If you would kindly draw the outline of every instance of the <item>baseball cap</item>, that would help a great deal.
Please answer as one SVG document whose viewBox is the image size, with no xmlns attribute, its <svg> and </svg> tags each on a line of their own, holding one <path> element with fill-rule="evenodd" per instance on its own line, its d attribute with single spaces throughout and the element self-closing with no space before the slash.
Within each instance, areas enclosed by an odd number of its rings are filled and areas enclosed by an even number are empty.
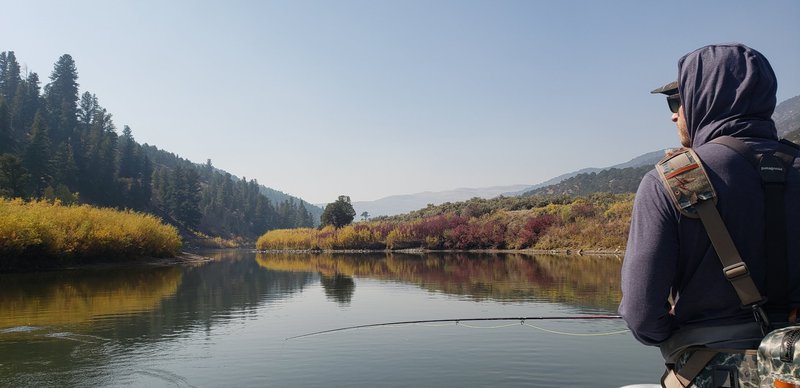
<svg viewBox="0 0 800 388">
<path fill-rule="evenodd" d="M 651 91 L 652 94 L 657 94 L 659 93 L 667 95 L 673 95 L 678 93 L 678 84 L 677 80 L 672 82 L 668 83 L 656 89 Z"/>
</svg>

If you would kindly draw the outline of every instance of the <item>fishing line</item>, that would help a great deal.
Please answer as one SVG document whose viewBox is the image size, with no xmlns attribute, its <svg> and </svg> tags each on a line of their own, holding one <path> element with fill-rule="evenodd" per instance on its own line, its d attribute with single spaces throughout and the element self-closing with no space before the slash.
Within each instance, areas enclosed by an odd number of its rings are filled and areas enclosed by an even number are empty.
<svg viewBox="0 0 800 388">
<path fill-rule="evenodd" d="M 569 336 L 587 337 L 600 336 L 607 336 L 621 334 L 629 332 L 628 329 L 616 331 L 609 332 L 589 333 L 576 333 L 557 331 L 540 327 L 526 323 L 523 323 L 523 325 L 529 327 L 542 331 L 549 333 L 554 334 Z"/>
<path fill-rule="evenodd" d="M 473 318 L 441 319 L 421 320 L 401 321 L 378 323 L 351 326 L 325 330 L 303 334 L 286 338 L 285 340 L 289 340 L 343 331 L 367 328 L 372 328 L 386 326 L 394 326 L 416 324 L 457 323 L 456 325 L 466 326 L 462 322 L 489 321 L 518 321 L 525 326 L 525 321 L 534 320 L 599 320 L 620 319 L 622 316 L 614 315 L 592 315 L 590 316 L 542 316 L 520 317 L 505 317 Z M 566 336 L 570 333 L 564 333 Z M 500 327 L 506 327 L 505 325 Z"/>
<path fill-rule="evenodd" d="M 489 326 L 477 326 L 461 323 L 459 323 L 455 324 L 458 326 L 467 328 L 472 329 L 496 329 L 510 327 L 514 326 L 518 326 L 520 324 L 515 323 L 503 325 Z"/>
</svg>

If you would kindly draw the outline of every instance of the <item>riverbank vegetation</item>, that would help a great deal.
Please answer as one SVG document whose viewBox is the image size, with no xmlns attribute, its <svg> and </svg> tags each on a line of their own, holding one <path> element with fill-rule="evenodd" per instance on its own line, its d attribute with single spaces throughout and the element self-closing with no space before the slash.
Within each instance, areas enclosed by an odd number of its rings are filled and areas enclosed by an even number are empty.
<svg viewBox="0 0 800 388">
<path fill-rule="evenodd" d="M 0 270 L 16 270 L 22 268 L 58 267 L 66 265 L 103 261 L 115 261 L 139 257 L 171 257 L 179 254 L 182 243 L 176 228 L 163 223 L 157 217 L 132 211 L 119 211 L 111 209 L 96 208 L 86 205 L 63 205 L 57 202 L 12 200 L 0 198 Z"/>
<path fill-rule="evenodd" d="M 437 206 L 430 205 L 423 209 L 400 216 L 383 217 L 338 228 L 328 226 L 320 229 L 308 228 L 274 230 L 261 235 L 256 244 L 256 248 L 262 250 L 396 250 L 407 249 L 452 250 L 504 249 L 513 250 L 562 250 L 623 251 L 626 244 L 633 199 L 633 193 L 617 194 L 600 193 L 579 197 L 504 197 L 493 199 L 475 199 L 458 203 L 448 203 Z"/>
</svg>

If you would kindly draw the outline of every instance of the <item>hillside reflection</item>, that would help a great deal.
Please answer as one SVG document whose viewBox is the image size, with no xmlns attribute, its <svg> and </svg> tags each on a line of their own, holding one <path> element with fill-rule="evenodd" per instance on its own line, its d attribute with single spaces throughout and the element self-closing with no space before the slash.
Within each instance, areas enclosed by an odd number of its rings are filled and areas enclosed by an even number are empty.
<svg viewBox="0 0 800 388">
<path fill-rule="evenodd" d="M 275 271 L 298 272 L 317 272 L 324 278 L 359 277 L 415 284 L 427 290 L 468 297 L 476 300 L 487 299 L 510 301 L 541 300 L 566 303 L 577 306 L 597 308 L 614 311 L 621 297 L 619 286 L 621 260 L 616 257 L 608 257 L 505 254 L 428 254 L 420 255 L 391 253 L 386 255 L 346 254 L 301 254 L 257 253 L 256 260 L 261 267 Z"/>
</svg>

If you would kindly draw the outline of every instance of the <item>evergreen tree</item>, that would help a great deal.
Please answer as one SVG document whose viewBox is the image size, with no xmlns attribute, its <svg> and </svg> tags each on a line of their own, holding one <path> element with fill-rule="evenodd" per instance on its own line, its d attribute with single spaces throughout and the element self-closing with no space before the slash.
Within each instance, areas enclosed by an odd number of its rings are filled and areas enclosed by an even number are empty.
<svg viewBox="0 0 800 388">
<path fill-rule="evenodd" d="M 188 228 L 194 228 L 200 222 L 202 215 L 199 210 L 200 190 L 199 176 L 193 168 L 179 165 L 173 170 L 170 178 L 170 182 L 167 199 L 167 205 L 172 216 Z"/>
<path fill-rule="evenodd" d="M 26 147 L 23 159 L 24 166 L 31 175 L 32 193 L 35 197 L 40 197 L 46 187 L 50 185 L 51 179 L 50 141 L 47 132 L 46 124 L 43 115 L 37 112 L 31 132 L 30 140 Z"/>
<path fill-rule="evenodd" d="M 116 181 L 117 165 L 117 147 L 118 139 L 111 115 L 103 108 L 98 105 L 92 117 L 89 132 L 81 137 L 84 150 L 83 161 L 78 163 L 81 180 L 79 186 L 79 190 L 86 199 L 103 205 L 112 206 L 121 204 L 119 189 Z"/>
<path fill-rule="evenodd" d="M 313 227 L 314 225 L 313 217 L 302 202 L 300 202 L 297 212 L 298 214 L 296 218 L 297 220 L 295 227 L 301 228 L 304 227 Z"/>
<path fill-rule="evenodd" d="M 58 149 L 54 155 L 52 165 L 53 179 L 54 183 L 63 185 L 71 190 L 77 190 L 77 186 L 78 182 L 77 178 L 79 171 L 73 156 L 74 153 L 70 144 L 68 143 L 61 143 L 58 147 Z"/>
<path fill-rule="evenodd" d="M 77 121 L 83 133 L 89 132 L 95 115 L 99 108 L 97 96 L 87 91 L 82 94 L 77 112 Z"/>
<path fill-rule="evenodd" d="M 23 165 L 21 160 L 15 156 L 10 154 L 2 154 L 0 157 L 0 196 L 7 197 L 26 197 L 26 187 L 29 185 L 30 177 Z"/>
<path fill-rule="evenodd" d="M 11 108 L 12 131 L 15 139 L 22 139 L 32 125 L 36 113 L 43 110 L 44 106 L 41 102 L 40 89 L 40 82 L 37 73 L 29 73 L 26 79 L 19 83 Z"/>
<path fill-rule="evenodd" d="M 20 67 L 13 51 L 8 51 L 0 54 L 0 94 L 8 101 L 13 101 L 20 79 Z"/>
<path fill-rule="evenodd" d="M 63 142 L 71 137 L 77 123 L 77 103 L 79 94 L 77 81 L 78 77 L 76 65 L 72 57 L 68 54 L 63 54 L 56 63 L 50 77 L 51 82 L 45 87 L 45 98 L 49 114 L 49 123 L 51 131 L 52 140 L 57 143 Z"/>
<path fill-rule="evenodd" d="M 121 178 L 134 178 L 137 174 L 137 162 L 135 152 L 136 143 L 133 138 L 131 128 L 125 124 L 120 141 L 119 171 L 118 176 Z"/>
</svg>

